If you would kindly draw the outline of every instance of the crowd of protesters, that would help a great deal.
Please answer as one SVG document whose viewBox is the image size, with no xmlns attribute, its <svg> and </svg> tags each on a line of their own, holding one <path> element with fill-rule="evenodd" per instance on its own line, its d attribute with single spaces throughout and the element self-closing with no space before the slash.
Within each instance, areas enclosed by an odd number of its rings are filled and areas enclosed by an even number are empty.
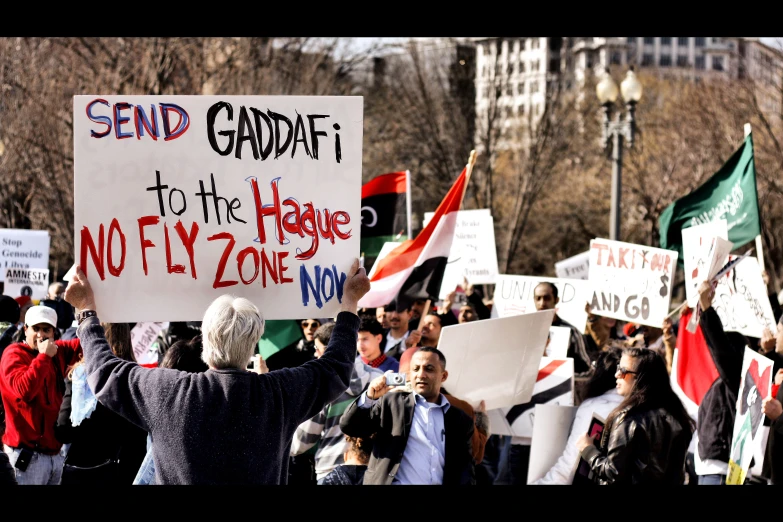
<svg viewBox="0 0 783 522">
<path fill-rule="evenodd" d="M 357 259 L 346 279 L 340 313 L 336 317 L 301 319 L 301 340 L 264 361 L 256 352 L 265 321 L 251 300 L 225 295 L 214 300 L 199 323 L 171 323 L 152 344 L 159 361 L 154 369 L 137 365 L 131 347 L 130 324 L 104 323 L 87 277 L 78 268 L 69 285 L 53 283 L 46 298 L 35 304 L 29 297 L 0 296 L 0 426 L 4 451 L 0 453 L 0 484 L 260 484 L 367 485 L 448 484 L 461 485 L 526 484 L 531 439 L 493 434 L 484 401 L 472 404 L 448 392 L 448 361 L 438 345 L 443 327 L 490 319 L 492 301 L 465 280 L 461 291 L 439 301 L 435 296 L 400 296 L 381 308 L 359 309 L 358 302 L 371 286 Z M 747 484 L 783 484 L 783 397 L 778 387 L 783 379 L 783 326 L 757 340 L 724 330 L 712 304 L 714 287 L 706 283 L 700 287 L 700 324 L 718 375 L 692 418 L 671 386 L 672 354 L 677 344 L 678 316 L 657 328 L 628 323 L 590 313 L 583 331 L 554 314 L 553 325 L 570 329 L 567 357 L 574 359 L 574 405 L 578 407 L 563 454 L 537 484 L 576 484 L 572 471 L 580 458 L 589 465 L 591 481 L 598 484 L 726 484 L 744 347 L 749 345 L 774 361 L 775 394 L 762 402 L 769 434 L 761 476 L 748 476 Z M 557 286 L 542 282 L 533 290 L 536 310 L 556 309 L 559 301 Z M 597 441 L 586 433 L 594 413 L 606 419 L 604 431 Z M 780 305 L 774 302 L 776 320 L 780 320 Z"/>
</svg>

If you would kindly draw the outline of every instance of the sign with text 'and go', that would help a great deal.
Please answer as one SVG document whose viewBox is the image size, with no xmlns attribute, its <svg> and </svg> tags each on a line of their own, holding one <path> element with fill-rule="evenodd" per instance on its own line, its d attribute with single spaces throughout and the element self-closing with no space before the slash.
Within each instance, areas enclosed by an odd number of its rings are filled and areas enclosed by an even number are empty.
<svg viewBox="0 0 783 522">
<path fill-rule="evenodd" d="M 671 296 L 671 291 L 677 259 L 677 252 L 658 248 L 602 239 L 591 240 L 589 280 L 591 289 L 589 301 L 594 314 L 660 328 L 668 313 Z"/>
<path fill-rule="evenodd" d="M 349 267 L 359 253 L 362 150 L 363 100 L 359 97 L 234 96 L 74 96 L 75 197 L 75 259 L 84 269 L 96 293 L 102 320 L 112 322 L 179 321 L 200 320 L 212 300 L 225 293 L 247 298 L 257 305 L 266 319 L 334 316 L 338 312 Z"/>
</svg>

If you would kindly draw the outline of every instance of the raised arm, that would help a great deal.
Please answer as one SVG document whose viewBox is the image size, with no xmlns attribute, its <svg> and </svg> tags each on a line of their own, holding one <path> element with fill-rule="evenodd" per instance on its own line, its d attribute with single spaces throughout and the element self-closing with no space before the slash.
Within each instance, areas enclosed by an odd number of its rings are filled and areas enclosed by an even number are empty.
<svg viewBox="0 0 783 522">
<path fill-rule="evenodd" d="M 720 318 L 712 305 L 712 300 L 715 292 L 709 282 L 705 281 L 699 286 L 699 301 L 702 311 L 700 322 L 701 329 L 720 377 L 735 393 L 739 391 L 744 353 L 744 344 L 734 342 L 725 332 Z"/>
</svg>

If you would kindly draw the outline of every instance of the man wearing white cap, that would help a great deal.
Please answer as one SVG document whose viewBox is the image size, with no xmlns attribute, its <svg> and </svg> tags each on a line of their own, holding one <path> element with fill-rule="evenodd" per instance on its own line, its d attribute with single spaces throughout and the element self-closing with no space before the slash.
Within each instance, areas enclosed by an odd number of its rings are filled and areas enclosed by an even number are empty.
<svg viewBox="0 0 783 522">
<path fill-rule="evenodd" d="M 8 455 L 19 485 L 30 484 L 52 485 L 60 483 L 64 458 L 60 453 L 62 445 L 55 437 L 54 431 L 65 388 L 64 376 L 68 367 L 75 363 L 81 355 L 81 347 L 78 339 L 66 341 L 55 340 L 57 333 L 57 314 L 55 310 L 46 306 L 37 305 L 28 309 L 24 323 L 25 341 L 7 346 L 0 360 L 0 393 L 6 413 L 6 429 L 2 439 L 4 452 Z"/>
</svg>

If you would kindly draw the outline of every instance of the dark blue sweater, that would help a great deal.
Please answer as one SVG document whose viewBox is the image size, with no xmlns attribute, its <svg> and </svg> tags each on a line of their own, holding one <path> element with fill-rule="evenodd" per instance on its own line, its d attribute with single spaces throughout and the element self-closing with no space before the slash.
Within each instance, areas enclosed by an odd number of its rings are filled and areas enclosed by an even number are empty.
<svg viewBox="0 0 783 522">
<path fill-rule="evenodd" d="M 83 349 L 89 384 L 101 403 L 151 434 L 156 472 L 155 484 L 282 484 L 286 482 L 289 453 L 294 433 L 299 424 L 313 416 L 348 388 L 355 355 L 359 320 L 355 314 L 340 312 L 327 349 L 322 357 L 295 368 L 282 369 L 261 375 L 238 369 L 209 370 L 203 373 L 188 373 L 170 369 L 148 369 L 116 357 L 111 351 L 98 318 L 88 318 L 79 326 L 78 333 Z"/>
</svg>

